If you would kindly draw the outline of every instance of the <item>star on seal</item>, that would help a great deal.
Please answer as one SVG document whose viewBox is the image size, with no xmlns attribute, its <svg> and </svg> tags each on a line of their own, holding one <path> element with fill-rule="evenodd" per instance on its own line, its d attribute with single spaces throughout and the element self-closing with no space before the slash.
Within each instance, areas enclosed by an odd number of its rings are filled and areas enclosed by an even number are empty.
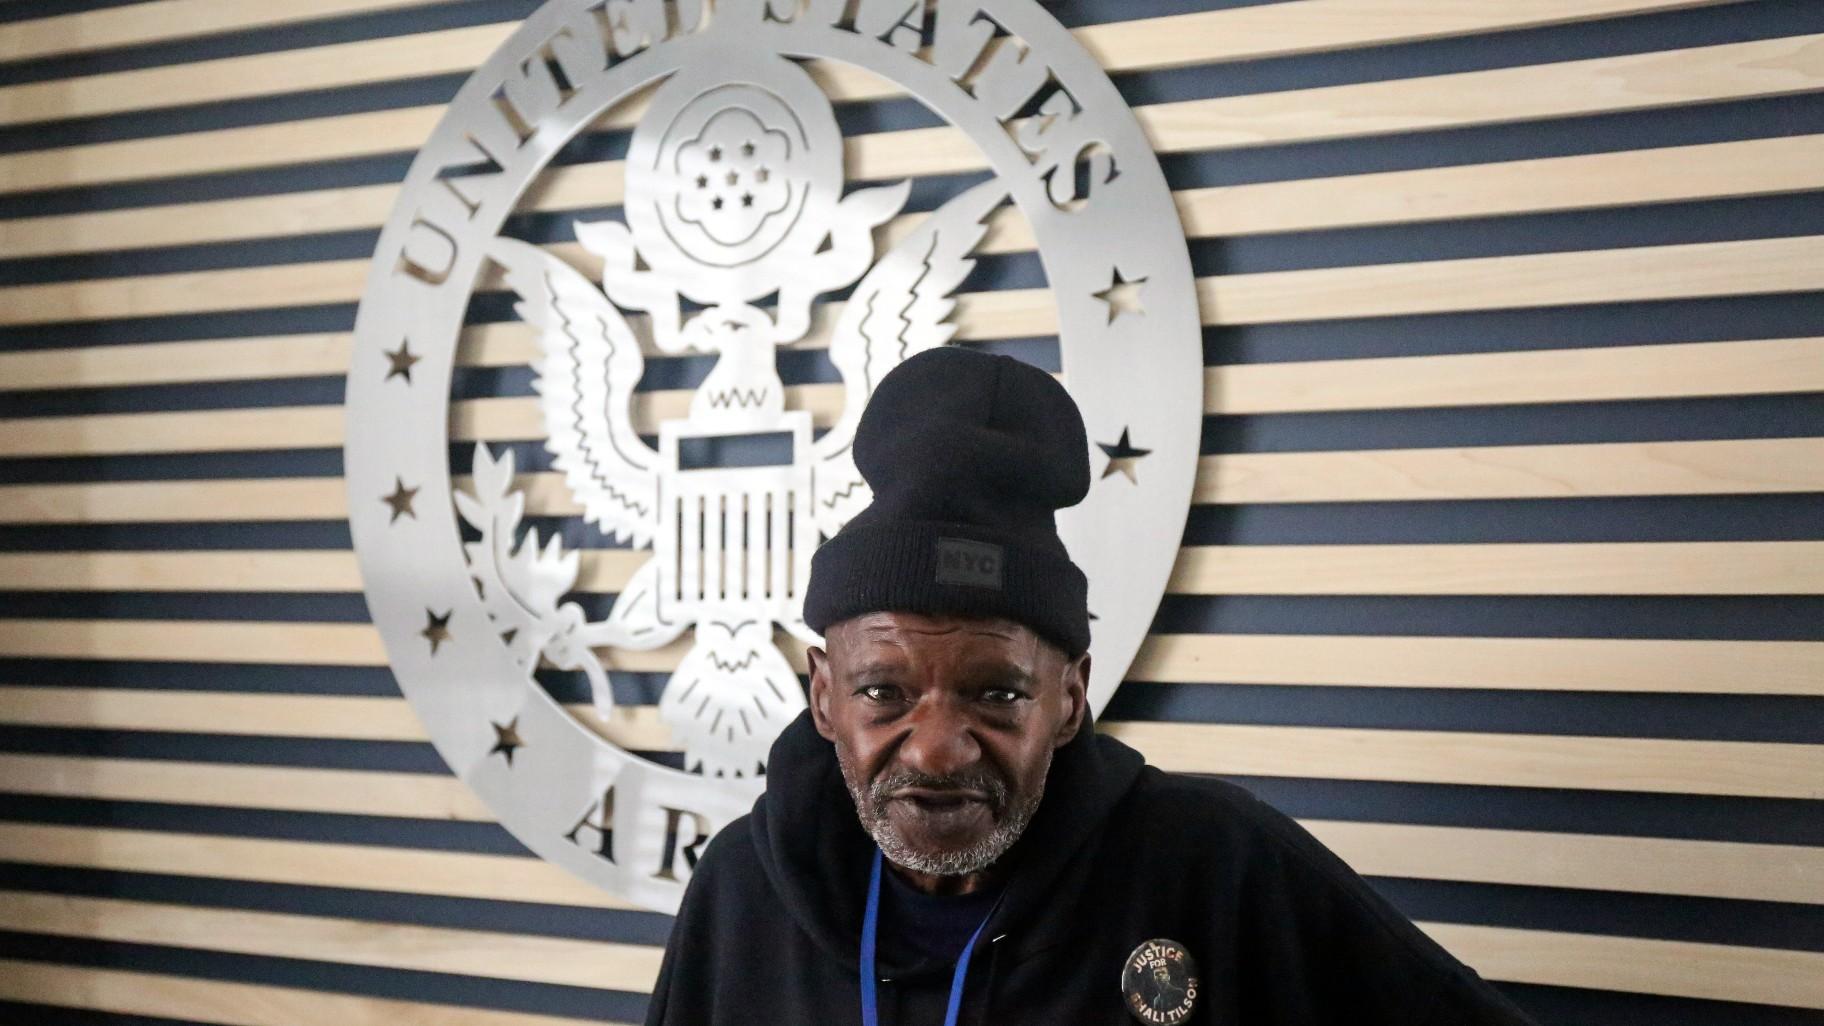
<svg viewBox="0 0 1824 1026">
<path fill-rule="evenodd" d="M 1121 981 L 1124 1004 L 1138 1021 L 1156 1026 L 1174 1026 L 1187 1020 L 1194 1011 L 1200 988 L 1195 962 L 1182 944 L 1168 939 L 1154 939 L 1143 942 L 1125 959 Z"/>
</svg>

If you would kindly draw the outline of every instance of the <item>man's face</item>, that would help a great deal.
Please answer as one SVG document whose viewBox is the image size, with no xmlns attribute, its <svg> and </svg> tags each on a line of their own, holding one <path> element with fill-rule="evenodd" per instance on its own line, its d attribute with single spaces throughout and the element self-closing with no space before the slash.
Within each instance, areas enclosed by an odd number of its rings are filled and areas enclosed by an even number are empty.
<svg viewBox="0 0 1824 1026">
<path fill-rule="evenodd" d="M 1072 660 L 1024 626 L 1010 621 L 883 612 L 862 615 L 833 626 L 826 635 L 827 651 L 810 648 L 811 705 L 817 730 L 833 743 L 861 823 L 892 862 L 919 874 L 963 877 L 984 870 L 1010 848 L 1039 805 L 1053 752 L 1074 737 L 1084 714 L 1089 657 Z"/>
</svg>

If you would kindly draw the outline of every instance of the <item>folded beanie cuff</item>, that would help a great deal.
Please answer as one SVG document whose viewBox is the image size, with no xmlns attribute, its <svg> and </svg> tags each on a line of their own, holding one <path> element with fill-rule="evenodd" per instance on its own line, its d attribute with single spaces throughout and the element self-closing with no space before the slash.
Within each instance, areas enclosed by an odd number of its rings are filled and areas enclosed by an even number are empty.
<svg viewBox="0 0 1824 1026">
<path fill-rule="evenodd" d="M 867 612 L 898 611 L 934 615 L 1002 617 L 1023 623 L 1073 657 L 1088 650 L 1090 640 L 1086 578 L 1060 545 L 1034 545 L 1029 534 L 1024 536 L 972 524 L 895 519 L 874 524 L 852 523 L 816 549 L 804 604 L 804 623 L 819 633 L 844 620 Z"/>
</svg>

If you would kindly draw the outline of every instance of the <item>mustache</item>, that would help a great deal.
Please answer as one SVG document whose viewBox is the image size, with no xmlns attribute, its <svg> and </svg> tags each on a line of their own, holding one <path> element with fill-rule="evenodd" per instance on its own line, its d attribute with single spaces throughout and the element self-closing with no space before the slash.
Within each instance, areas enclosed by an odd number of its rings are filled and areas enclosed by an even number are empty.
<svg viewBox="0 0 1824 1026">
<path fill-rule="evenodd" d="M 941 776 L 909 770 L 902 770 L 885 774 L 875 779 L 869 786 L 869 800 L 875 811 L 884 816 L 886 804 L 901 791 L 913 788 L 932 791 L 972 792 L 987 796 L 989 805 L 997 815 L 1005 811 L 1009 802 L 1010 790 L 1005 780 L 985 766 L 971 771 Z"/>
</svg>

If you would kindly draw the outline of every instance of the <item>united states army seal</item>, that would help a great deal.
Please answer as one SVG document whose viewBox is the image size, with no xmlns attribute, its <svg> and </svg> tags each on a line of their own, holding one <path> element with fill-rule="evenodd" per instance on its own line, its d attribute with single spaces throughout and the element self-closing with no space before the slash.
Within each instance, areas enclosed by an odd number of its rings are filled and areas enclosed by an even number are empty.
<svg viewBox="0 0 1824 1026">
<path fill-rule="evenodd" d="M 1182 944 L 1168 939 L 1153 939 L 1142 943 L 1129 955 L 1124 964 L 1121 983 L 1124 1002 L 1135 1018 L 1143 1023 L 1173 1026 L 1188 1019 L 1195 1009 L 1200 987 L 1195 962 Z"/>
<path fill-rule="evenodd" d="M 806 704 L 794 657 L 820 640 L 802 618 L 812 552 L 872 500 L 850 453 L 855 426 L 879 379 L 906 357 L 938 345 L 1007 342 L 1054 366 L 1082 411 L 1102 474 L 1088 499 L 1059 517 L 1059 530 L 1088 579 L 1096 658 L 1089 699 L 1099 710 L 1140 648 L 1174 566 L 1196 475 L 1203 410 L 1201 329 L 1195 279 L 1171 192 L 1141 126 L 1093 57 L 1035 0 L 547 0 L 467 80 L 412 165 L 377 244 L 355 326 L 344 453 L 352 537 L 372 618 L 399 684 L 444 760 L 530 850 L 646 909 L 674 911 L 708 839 L 754 804 L 772 742 Z M 837 104 L 903 97 L 940 126 L 844 139 Z M 966 290 L 984 258 L 1042 271 L 1045 289 Z M 960 548 L 946 570 L 974 587 L 999 585 L 997 553 Z"/>
</svg>

